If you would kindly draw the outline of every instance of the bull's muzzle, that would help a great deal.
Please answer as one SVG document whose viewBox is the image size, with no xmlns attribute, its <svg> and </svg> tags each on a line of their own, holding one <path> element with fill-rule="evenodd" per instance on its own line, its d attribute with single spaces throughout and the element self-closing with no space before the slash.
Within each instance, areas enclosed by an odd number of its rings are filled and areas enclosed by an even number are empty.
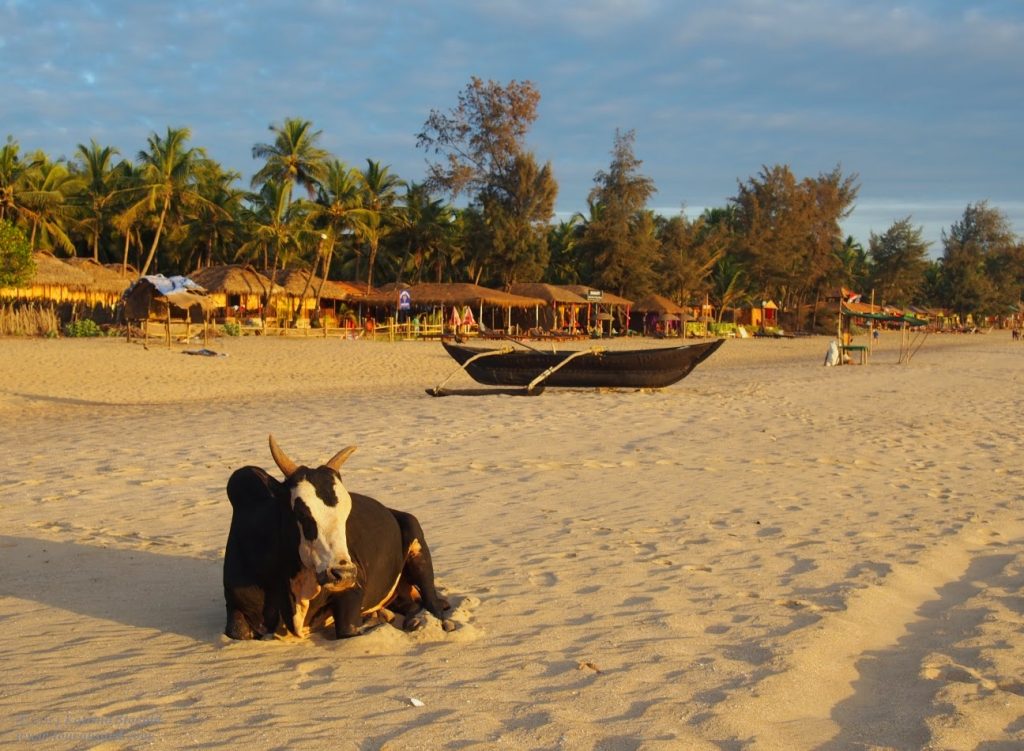
<svg viewBox="0 0 1024 751">
<path fill-rule="evenodd" d="M 326 587 L 351 584 L 355 580 L 356 570 L 355 565 L 349 562 L 344 562 L 336 564 L 325 570 L 317 573 L 317 582 L 321 587 Z"/>
</svg>

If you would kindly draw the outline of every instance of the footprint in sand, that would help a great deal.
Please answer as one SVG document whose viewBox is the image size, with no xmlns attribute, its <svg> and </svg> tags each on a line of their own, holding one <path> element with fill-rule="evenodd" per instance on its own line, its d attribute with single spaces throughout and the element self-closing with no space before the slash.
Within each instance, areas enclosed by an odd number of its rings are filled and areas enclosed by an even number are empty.
<svg viewBox="0 0 1024 751">
<path fill-rule="evenodd" d="M 822 612 L 836 612 L 838 609 L 834 607 L 820 605 L 807 600 L 795 599 L 781 599 L 775 601 L 775 604 L 781 606 L 794 610 L 804 610 L 815 613 Z"/>
<path fill-rule="evenodd" d="M 302 661 L 295 664 L 296 678 L 293 682 L 293 688 L 302 689 L 306 689 L 329 683 L 333 680 L 334 672 L 334 668 L 328 665 L 324 665 L 317 661 Z"/>
<path fill-rule="evenodd" d="M 528 575 L 528 580 L 532 586 L 551 587 L 558 583 L 558 576 L 551 572 L 530 572 Z"/>
</svg>

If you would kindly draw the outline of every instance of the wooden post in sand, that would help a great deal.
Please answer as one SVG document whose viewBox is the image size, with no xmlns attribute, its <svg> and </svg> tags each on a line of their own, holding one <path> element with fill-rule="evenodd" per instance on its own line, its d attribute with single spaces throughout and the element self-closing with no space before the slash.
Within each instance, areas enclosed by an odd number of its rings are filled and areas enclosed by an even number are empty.
<svg viewBox="0 0 1024 751">
<path fill-rule="evenodd" d="M 869 356 L 873 350 L 873 337 L 874 333 L 875 319 L 872 317 L 869 321 L 868 343 L 867 345 Z M 873 316 L 875 313 L 875 292 L 872 288 L 871 295 L 871 312 Z"/>
</svg>

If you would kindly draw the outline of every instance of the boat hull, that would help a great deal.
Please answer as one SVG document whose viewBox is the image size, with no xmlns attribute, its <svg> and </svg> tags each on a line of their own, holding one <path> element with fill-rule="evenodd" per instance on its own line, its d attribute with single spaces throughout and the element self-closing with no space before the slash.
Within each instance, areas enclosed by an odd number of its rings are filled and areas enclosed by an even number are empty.
<svg viewBox="0 0 1024 751">
<path fill-rule="evenodd" d="M 718 340 L 675 347 L 632 350 L 601 350 L 571 359 L 544 379 L 543 386 L 562 387 L 662 388 L 679 381 L 719 348 L 725 340 Z M 517 350 L 480 358 L 466 365 L 469 359 L 488 350 L 444 341 L 443 345 L 450 356 L 466 370 L 477 383 L 496 386 L 527 386 L 542 373 L 563 363 L 574 352 L 565 350 L 552 352 Z"/>
</svg>

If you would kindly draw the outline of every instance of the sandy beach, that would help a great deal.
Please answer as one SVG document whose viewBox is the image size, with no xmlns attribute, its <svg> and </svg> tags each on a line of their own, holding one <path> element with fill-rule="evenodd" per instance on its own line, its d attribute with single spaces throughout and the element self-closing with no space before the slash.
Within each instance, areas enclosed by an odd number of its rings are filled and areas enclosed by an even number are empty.
<svg viewBox="0 0 1024 751">
<path fill-rule="evenodd" d="M 249 337 L 211 340 L 220 357 L 188 357 L 177 347 L 128 345 L 122 340 L 0 340 L 0 435 L 6 470 L 0 495 L 1 744 L 9 748 L 124 749 L 491 749 L 1018 749 L 1024 747 L 1024 491 L 1020 417 L 1024 412 L 1024 347 L 1004 331 L 983 335 L 932 335 L 908 365 L 897 365 L 898 334 L 885 334 L 869 366 L 822 367 L 828 338 L 730 341 L 682 382 L 657 392 L 550 390 L 535 399 L 509 396 L 429 398 L 424 392 L 455 369 L 439 344 Z M 231 511 L 223 489 L 232 470 L 250 463 L 273 469 L 266 442 L 270 431 L 296 461 L 319 464 L 347 444 L 360 446 L 343 470 L 347 487 L 419 516 L 458 629 L 446 634 L 435 619 L 411 635 L 386 625 L 354 639 L 313 638 L 234 642 L 223 636 L 222 557 Z M 463 374 L 451 386 L 473 386 Z"/>
</svg>

